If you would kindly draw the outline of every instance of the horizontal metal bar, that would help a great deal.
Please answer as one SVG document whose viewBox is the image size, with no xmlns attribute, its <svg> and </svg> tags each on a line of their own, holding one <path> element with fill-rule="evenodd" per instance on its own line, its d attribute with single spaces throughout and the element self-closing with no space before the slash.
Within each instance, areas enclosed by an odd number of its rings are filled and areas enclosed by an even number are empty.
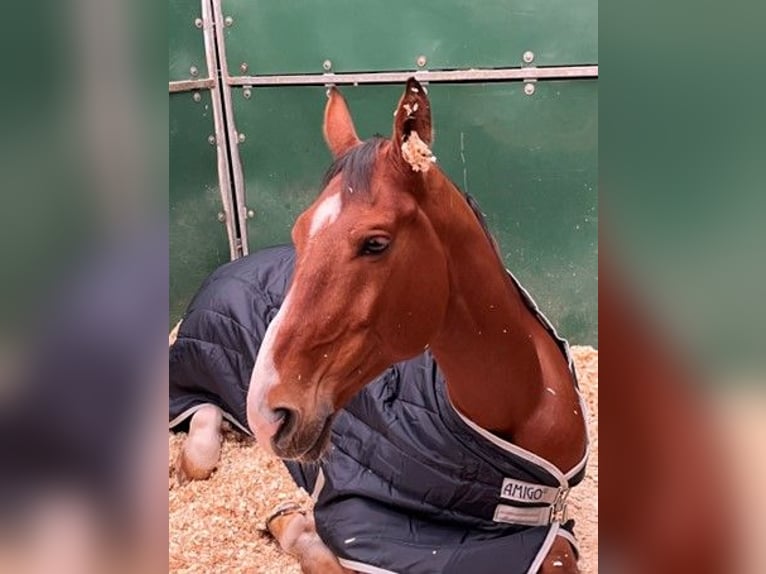
<svg viewBox="0 0 766 574">
<path fill-rule="evenodd" d="M 177 81 L 169 81 L 169 92 L 171 93 L 196 90 L 201 89 L 212 89 L 215 85 L 215 80 L 212 78 L 208 78 L 204 79 L 187 80 Z"/>
<path fill-rule="evenodd" d="M 525 80 L 579 78 L 598 78 L 598 65 L 586 66 L 538 67 L 489 69 L 476 69 L 445 71 L 376 72 L 370 73 L 327 74 L 287 75 L 232 76 L 227 79 L 230 86 L 280 86 L 297 85 L 360 84 L 402 83 L 413 76 L 419 81 L 435 83 L 440 82 L 466 82 L 512 80 Z"/>
</svg>

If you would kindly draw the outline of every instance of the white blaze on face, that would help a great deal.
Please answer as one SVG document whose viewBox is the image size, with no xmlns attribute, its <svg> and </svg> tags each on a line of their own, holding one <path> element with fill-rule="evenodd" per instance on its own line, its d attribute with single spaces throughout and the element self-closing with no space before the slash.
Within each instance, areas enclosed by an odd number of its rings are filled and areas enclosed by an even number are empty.
<svg viewBox="0 0 766 574">
<path fill-rule="evenodd" d="M 289 293 L 282 306 L 268 327 L 258 353 L 251 377 L 247 398 L 247 415 L 249 425 L 262 447 L 270 451 L 270 440 L 279 427 L 280 420 L 266 403 L 268 392 L 279 383 L 279 375 L 274 364 L 274 344 L 282 321 L 288 311 L 290 300 Z"/>
<path fill-rule="evenodd" d="M 317 207 L 313 215 L 309 232 L 309 237 L 313 237 L 318 231 L 334 222 L 340 213 L 342 208 L 341 197 L 341 193 L 335 193 L 321 202 Z"/>
</svg>

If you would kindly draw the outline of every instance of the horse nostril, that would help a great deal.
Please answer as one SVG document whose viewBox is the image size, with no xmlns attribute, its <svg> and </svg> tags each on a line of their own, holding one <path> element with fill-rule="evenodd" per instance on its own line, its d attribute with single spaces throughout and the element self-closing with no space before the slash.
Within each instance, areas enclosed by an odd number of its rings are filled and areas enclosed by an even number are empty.
<svg viewBox="0 0 766 574">
<path fill-rule="evenodd" d="M 288 408 L 278 408 L 273 410 L 279 421 L 279 426 L 276 433 L 273 435 L 272 440 L 275 444 L 290 434 L 291 431 L 295 424 L 297 417 L 295 411 Z"/>
</svg>

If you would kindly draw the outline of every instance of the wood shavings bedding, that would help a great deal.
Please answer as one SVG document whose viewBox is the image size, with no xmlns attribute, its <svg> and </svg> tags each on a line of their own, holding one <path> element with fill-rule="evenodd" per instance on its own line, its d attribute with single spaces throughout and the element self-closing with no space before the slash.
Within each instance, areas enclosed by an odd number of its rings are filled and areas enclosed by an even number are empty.
<svg viewBox="0 0 766 574">
<path fill-rule="evenodd" d="M 295 500 L 310 508 L 311 498 L 295 485 L 282 463 L 266 454 L 253 440 L 231 431 L 225 433 L 220 465 L 209 480 L 179 486 L 173 475 L 172 467 L 185 435 L 169 433 L 169 573 L 184 573 L 300 574 L 300 569 L 295 560 L 281 551 L 276 543 L 264 531 L 264 520 L 275 506 L 282 502 Z M 589 409 L 588 421 L 591 439 L 591 454 L 585 479 L 570 495 L 570 514 L 577 522 L 576 530 L 581 554 L 580 569 L 586 574 L 598 572 L 598 353 L 594 348 L 574 346 L 572 350 L 576 363 L 582 391 Z"/>
</svg>

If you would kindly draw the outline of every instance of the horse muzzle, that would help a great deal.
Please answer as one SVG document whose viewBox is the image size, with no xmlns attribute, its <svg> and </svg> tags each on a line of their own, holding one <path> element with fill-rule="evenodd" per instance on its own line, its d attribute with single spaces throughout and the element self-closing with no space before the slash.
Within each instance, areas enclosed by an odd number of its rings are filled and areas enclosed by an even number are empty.
<svg viewBox="0 0 766 574">
<path fill-rule="evenodd" d="M 260 446 L 280 458 L 307 461 L 315 461 L 319 459 L 329 443 L 331 428 L 334 417 L 326 408 L 316 415 L 309 418 L 297 410 L 286 407 L 278 407 L 273 410 L 267 409 L 259 409 L 249 412 L 248 416 L 250 425 Z"/>
<path fill-rule="evenodd" d="M 329 443 L 334 415 L 324 412 L 310 419 L 300 415 L 297 411 L 289 409 L 276 409 L 283 422 L 279 429 L 271 438 L 271 451 L 281 458 L 313 462 L 321 458 Z"/>
</svg>

